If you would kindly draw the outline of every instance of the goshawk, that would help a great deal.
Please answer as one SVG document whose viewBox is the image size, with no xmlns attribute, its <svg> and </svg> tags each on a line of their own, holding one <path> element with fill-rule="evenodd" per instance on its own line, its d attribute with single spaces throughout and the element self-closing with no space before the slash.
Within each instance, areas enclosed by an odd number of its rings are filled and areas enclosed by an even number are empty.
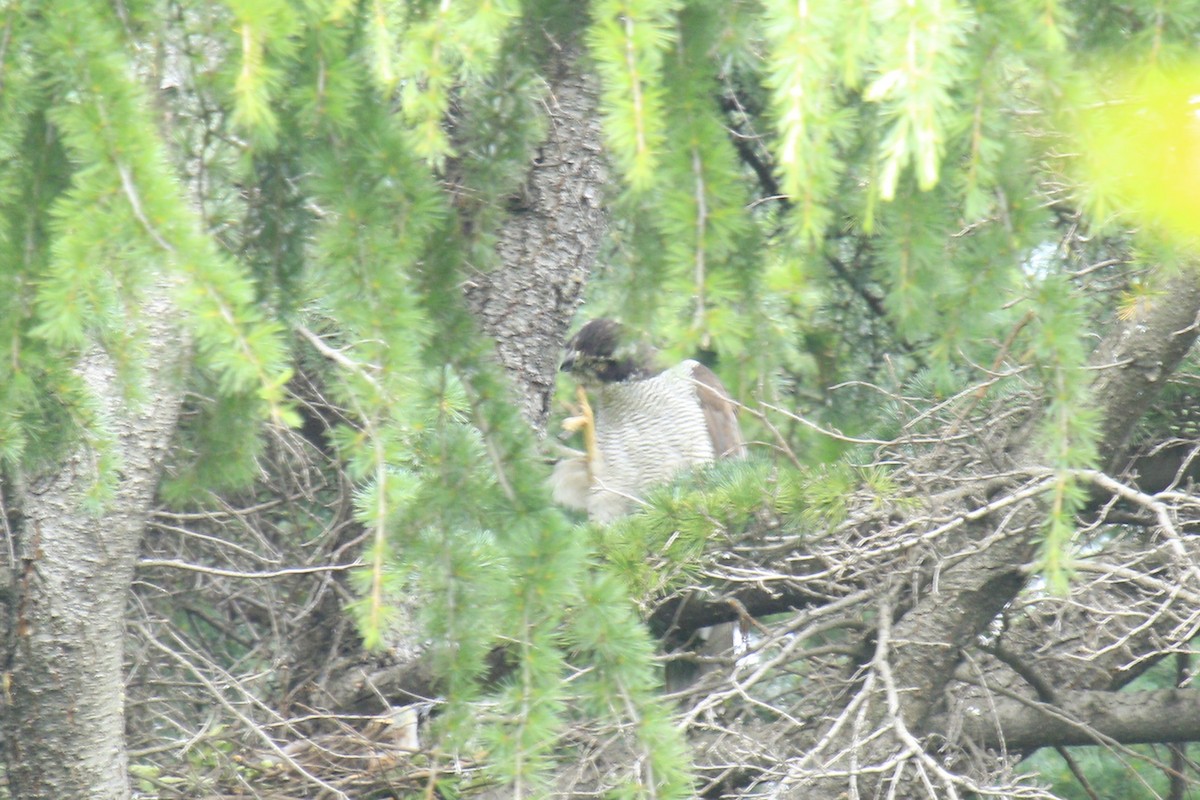
<svg viewBox="0 0 1200 800">
<path fill-rule="evenodd" d="M 636 342 L 628 341 L 624 327 L 610 319 L 598 319 L 587 322 L 567 344 L 561 368 L 580 382 L 579 398 L 583 413 L 566 424 L 583 430 L 587 455 L 558 462 L 552 482 L 556 502 L 587 512 L 590 519 L 606 523 L 630 511 L 650 487 L 668 481 L 684 468 L 708 463 L 719 458 L 741 458 L 746 450 L 733 402 L 714 372 L 692 359 L 661 371 L 654 368 L 650 351 Z M 588 404 L 585 388 L 595 392 L 594 414 Z"/>
</svg>

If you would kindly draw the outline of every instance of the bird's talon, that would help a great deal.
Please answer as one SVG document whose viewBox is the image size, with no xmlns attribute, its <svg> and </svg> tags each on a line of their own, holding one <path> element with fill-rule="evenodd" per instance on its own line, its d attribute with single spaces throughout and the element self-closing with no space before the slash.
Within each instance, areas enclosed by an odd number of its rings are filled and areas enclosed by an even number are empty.
<svg viewBox="0 0 1200 800">
<path fill-rule="evenodd" d="M 578 413 L 563 420 L 562 427 L 565 431 L 572 433 L 589 430 L 594 427 L 594 415 L 586 394 L 586 390 L 581 386 L 576 386 L 576 398 L 578 402 Z"/>
<path fill-rule="evenodd" d="M 582 416 L 586 417 L 590 423 L 594 419 L 592 410 L 589 403 L 586 391 L 582 385 L 576 385 L 576 398 L 580 406 Z"/>
</svg>

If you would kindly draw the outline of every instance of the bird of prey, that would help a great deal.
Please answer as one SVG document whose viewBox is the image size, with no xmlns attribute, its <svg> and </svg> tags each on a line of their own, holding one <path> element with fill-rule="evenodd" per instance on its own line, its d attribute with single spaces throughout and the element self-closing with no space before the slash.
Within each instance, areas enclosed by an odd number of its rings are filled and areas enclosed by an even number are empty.
<svg viewBox="0 0 1200 800">
<path fill-rule="evenodd" d="M 564 423 L 568 429 L 582 429 L 587 453 L 581 458 L 564 459 L 557 464 L 551 481 L 557 503 L 587 512 L 590 519 L 606 523 L 630 511 L 650 487 L 668 481 L 683 468 L 708 463 L 719 458 L 742 458 L 746 448 L 736 416 L 736 406 L 713 371 L 693 359 L 664 370 L 654 369 L 651 352 L 628 338 L 622 325 L 610 319 L 596 319 L 586 323 L 568 343 L 561 369 L 577 378 L 581 415 Z M 595 411 L 588 405 L 586 389 L 594 391 Z"/>
<path fill-rule="evenodd" d="M 561 369 L 576 377 L 581 414 L 563 423 L 568 430 L 582 430 L 586 454 L 558 461 L 551 476 L 555 502 L 586 512 L 593 521 L 609 522 L 629 512 L 650 487 L 670 480 L 680 470 L 722 458 L 743 458 L 747 451 L 736 416 L 736 405 L 713 371 L 693 359 L 664 370 L 655 370 L 651 353 L 636 342 L 630 342 L 622 325 L 610 319 L 598 319 L 587 322 L 568 343 Z M 697 650 L 700 656 L 739 651 L 744 647 L 744 632 L 735 624 L 727 623 L 695 631 L 693 639 L 682 643 L 681 651 Z M 708 670 L 681 660 L 667 664 L 666 689 L 680 691 Z M 595 411 L 590 407 L 586 389 L 594 390 Z"/>
</svg>

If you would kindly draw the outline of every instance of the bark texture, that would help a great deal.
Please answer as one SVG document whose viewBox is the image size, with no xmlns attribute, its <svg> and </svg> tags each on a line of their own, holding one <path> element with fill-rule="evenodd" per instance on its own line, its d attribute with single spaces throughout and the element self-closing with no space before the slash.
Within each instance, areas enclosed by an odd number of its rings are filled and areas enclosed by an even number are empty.
<svg viewBox="0 0 1200 800">
<path fill-rule="evenodd" d="M 82 358 L 77 369 L 95 399 L 103 424 L 112 432 L 120 473 L 114 494 L 99 511 L 90 509 L 86 496 L 97 480 L 95 453 L 84 447 L 74 452 L 53 473 L 30 477 L 16 492 L 18 572 L 7 661 L 9 697 L 4 726 L 11 796 L 24 800 L 122 800 L 130 796 L 125 748 L 123 646 L 126 605 L 141 536 L 170 437 L 175 429 L 182 395 L 177 372 L 184 350 L 165 291 L 147 298 L 143 313 L 147 365 L 141 402 L 126 401 L 114 361 L 97 346 Z"/>
<path fill-rule="evenodd" d="M 1135 424 L 1165 385 L 1166 381 L 1195 341 L 1200 323 L 1200 277 L 1193 270 L 1183 270 L 1167 281 L 1160 296 L 1147 308 L 1105 340 L 1095 353 L 1092 364 L 1100 371 L 1094 386 L 1095 398 L 1102 410 L 1101 462 L 1109 473 L 1119 473 L 1126 464 L 1129 453 L 1129 436 Z"/>
<path fill-rule="evenodd" d="M 1189 742 L 1200 740 L 1200 693 L 1193 690 L 1165 689 L 1164 690 L 1115 693 L 1099 691 L 1072 691 L 1062 693 L 1053 704 L 1024 699 L 997 698 L 989 712 L 970 715 L 962 719 L 962 732 L 982 746 L 1015 750 L 1037 749 L 1042 747 L 1090 745 L 1117 742 L 1123 744 Z"/>
<path fill-rule="evenodd" d="M 609 221 L 602 195 L 608 172 L 603 149 L 594 79 L 580 69 L 576 53 L 561 50 L 549 68 L 546 104 L 550 130 L 530 168 L 523 200 L 499 232 L 497 248 L 502 266 L 491 272 L 478 275 L 466 291 L 471 310 L 485 332 L 495 340 L 500 361 L 515 383 L 525 418 L 539 431 L 544 430 L 550 409 L 563 343 Z"/>
</svg>

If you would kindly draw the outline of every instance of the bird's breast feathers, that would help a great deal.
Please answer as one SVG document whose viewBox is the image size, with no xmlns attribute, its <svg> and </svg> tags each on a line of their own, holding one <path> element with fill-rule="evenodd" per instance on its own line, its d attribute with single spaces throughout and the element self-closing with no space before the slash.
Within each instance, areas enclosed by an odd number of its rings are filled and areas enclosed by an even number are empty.
<svg viewBox="0 0 1200 800">
<path fill-rule="evenodd" d="M 669 480 L 680 468 L 712 461 L 716 455 L 693 374 L 699 364 L 693 360 L 685 362 L 647 379 L 605 385 L 600 391 L 596 422 L 597 445 L 604 460 L 604 478 L 610 489 L 636 495 L 652 484 Z"/>
</svg>

